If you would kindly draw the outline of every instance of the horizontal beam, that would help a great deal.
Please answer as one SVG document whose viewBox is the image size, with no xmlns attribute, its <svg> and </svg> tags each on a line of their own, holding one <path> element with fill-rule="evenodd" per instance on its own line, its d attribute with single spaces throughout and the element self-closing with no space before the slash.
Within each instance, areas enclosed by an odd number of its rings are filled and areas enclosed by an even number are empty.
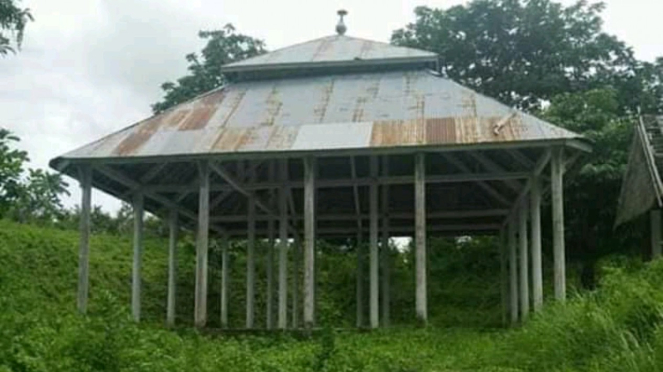
<svg viewBox="0 0 663 372">
<path fill-rule="evenodd" d="M 469 218 L 492 217 L 500 217 L 508 215 L 509 209 L 489 209 L 491 210 L 463 211 L 452 211 L 432 212 L 427 214 L 427 219 L 452 219 Z M 321 221 L 352 221 L 360 219 L 366 220 L 370 218 L 369 214 L 349 214 L 328 214 L 316 216 L 316 220 Z M 211 217 L 211 221 L 223 223 L 247 222 L 247 215 L 224 215 L 222 216 Z M 414 219 L 414 213 L 391 213 L 388 215 L 390 220 L 409 220 Z M 257 221 L 268 221 L 271 217 L 267 215 L 260 215 L 255 217 Z M 290 219 L 304 220 L 302 215 L 289 216 Z"/>
<path fill-rule="evenodd" d="M 427 176 L 426 183 L 432 184 L 439 183 L 459 183 L 485 181 L 516 180 L 523 179 L 528 179 L 532 174 L 528 172 L 500 172 L 498 173 L 473 173 L 441 175 L 435 175 Z M 361 186 L 367 186 L 377 181 L 378 185 L 394 185 L 413 184 L 413 176 L 390 176 L 388 177 L 377 177 L 376 179 L 369 177 L 353 179 L 352 178 L 334 179 L 322 179 L 316 180 L 316 188 L 327 188 Z M 251 191 L 279 188 L 284 184 L 280 182 L 270 182 L 250 183 L 242 184 L 240 189 L 236 188 L 236 184 L 233 180 L 234 183 L 211 185 L 211 191 L 218 191 L 235 190 L 244 195 Z M 194 186 L 190 185 L 153 185 L 144 187 L 144 191 L 153 192 L 170 193 L 192 191 L 197 191 L 197 187 Z M 303 188 L 303 181 L 289 181 L 285 185 L 290 188 Z"/>
<path fill-rule="evenodd" d="M 487 224 L 465 224 L 449 225 L 427 226 L 427 232 L 452 233 L 463 234 L 473 232 L 491 232 L 498 233 L 501 227 L 501 223 L 491 223 Z M 355 237 L 359 230 L 355 227 L 351 228 L 326 228 L 316 228 L 316 236 L 325 236 L 333 235 L 338 236 Z M 414 235 L 414 226 L 410 227 L 403 227 L 395 226 L 390 228 L 390 235 L 394 236 L 403 235 Z M 235 230 L 228 230 L 228 234 L 234 236 L 246 236 L 246 229 L 237 229 Z M 268 232 L 267 229 L 257 229 L 255 234 L 265 236 Z M 362 229 L 362 232 L 369 232 L 368 227 Z"/>
</svg>

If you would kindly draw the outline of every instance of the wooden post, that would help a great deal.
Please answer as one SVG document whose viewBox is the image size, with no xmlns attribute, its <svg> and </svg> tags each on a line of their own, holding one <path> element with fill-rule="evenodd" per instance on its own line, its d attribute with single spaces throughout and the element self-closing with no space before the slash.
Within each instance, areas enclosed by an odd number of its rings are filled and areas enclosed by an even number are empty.
<svg viewBox="0 0 663 372">
<path fill-rule="evenodd" d="M 82 192 L 81 211 L 79 225 L 80 236 L 79 251 L 79 262 L 77 306 L 79 312 L 85 315 L 87 308 L 89 285 L 89 255 L 91 200 L 92 171 L 90 165 L 85 165 L 80 168 L 79 180 Z"/>
<path fill-rule="evenodd" d="M 198 163 L 199 177 L 199 196 L 198 219 L 198 225 L 196 247 L 196 275 L 195 298 L 195 313 L 194 322 L 196 327 L 204 327 L 207 320 L 207 301 L 208 279 L 208 245 L 209 223 L 209 191 L 210 187 L 209 180 L 209 165 L 208 161 L 202 161 Z"/>
<path fill-rule="evenodd" d="M 279 211 L 280 215 L 279 228 L 279 280 L 278 303 L 278 328 L 284 330 L 287 326 L 287 300 L 288 296 L 287 289 L 288 284 L 287 279 L 288 239 L 288 227 L 287 196 L 288 190 L 286 186 L 288 179 L 287 173 L 288 169 L 287 159 L 283 159 L 280 164 L 280 172 L 283 183 L 279 191 Z"/>
<path fill-rule="evenodd" d="M 389 185 L 382 185 L 381 203 L 382 225 L 381 258 L 382 279 L 381 290 L 381 296 L 382 326 L 387 327 L 390 323 L 390 292 L 391 258 L 389 242 L 390 235 L 389 228 Z M 382 162 L 382 175 L 385 177 L 389 176 L 388 171 L 388 157 L 383 155 Z"/>
<path fill-rule="evenodd" d="M 356 327 L 361 329 L 364 325 L 364 314 L 365 310 L 364 301 L 364 262 L 364 254 L 362 244 L 362 235 L 361 228 L 357 231 L 356 242 L 356 253 L 357 257 L 356 270 Z"/>
<path fill-rule="evenodd" d="M 293 265 L 292 276 L 293 274 L 292 287 L 292 328 L 297 329 L 299 326 L 299 300 L 300 286 L 299 282 L 300 276 L 300 261 L 302 253 L 301 246 L 301 241 L 297 234 L 294 239 Z"/>
<path fill-rule="evenodd" d="M 228 310 L 229 288 L 229 243 L 228 234 L 223 234 L 221 243 L 222 247 L 221 288 L 221 302 L 220 306 L 221 312 L 221 327 L 225 329 L 228 328 Z"/>
<path fill-rule="evenodd" d="M 555 147 L 552 151 L 551 166 L 551 183 L 553 242 L 554 268 L 554 288 L 555 298 L 560 301 L 564 301 L 566 298 L 565 257 L 564 219 L 563 202 L 563 183 L 564 163 L 563 148 L 559 147 Z"/>
<path fill-rule="evenodd" d="M 505 327 L 507 324 L 509 305 L 508 301 L 508 290 L 509 282 L 508 284 L 507 261 L 507 234 L 503 228 L 500 232 L 498 239 L 498 246 L 500 258 L 500 293 L 502 313 L 502 323 Z"/>
<path fill-rule="evenodd" d="M 254 326 L 255 304 L 255 237 L 256 233 L 255 218 L 256 209 L 255 202 L 255 197 L 252 193 L 248 200 L 248 228 L 247 251 L 246 286 L 246 328 L 251 330 Z"/>
<path fill-rule="evenodd" d="M 304 160 L 304 182 L 305 186 L 304 193 L 304 259 L 304 327 L 309 330 L 313 327 L 315 310 L 314 296 L 315 286 L 314 278 L 315 270 L 315 187 L 316 159 L 312 157 L 306 157 Z"/>
<path fill-rule="evenodd" d="M 508 241 L 509 255 L 510 297 L 510 304 L 511 324 L 513 325 L 517 324 L 519 311 L 518 306 L 519 302 L 518 295 L 518 279 L 516 237 L 516 225 L 515 218 L 508 221 Z"/>
<path fill-rule="evenodd" d="M 175 325 L 176 294 L 177 262 L 177 250 L 178 228 L 178 212 L 171 209 L 169 217 L 169 235 L 168 278 L 167 303 L 167 310 L 166 323 L 169 327 Z"/>
<path fill-rule="evenodd" d="M 376 156 L 370 157 L 370 170 L 372 181 L 369 187 L 370 216 L 369 249 L 369 258 L 370 288 L 369 318 L 371 328 L 377 328 L 379 325 L 379 266 L 378 262 L 379 258 L 378 237 L 378 187 L 377 182 L 378 162 Z"/>
<path fill-rule="evenodd" d="M 527 320 L 529 312 L 529 280 L 528 257 L 528 237 L 527 224 L 528 212 L 527 203 L 524 201 L 519 210 L 519 233 L 520 259 L 520 311 L 521 321 L 523 322 Z"/>
<path fill-rule="evenodd" d="M 274 328 L 274 298 L 275 284 L 274 271 L 275 237 L 275 223 L 274 218 L 270 216 L 268 219 L 268 247 L 266 267 L 267 277 L 267 288 L 266 311 L 266 327 L 269 331 Z M 274 161 L 269 161 L 268 168 L 268 180 L 272 183 L 275 179 L 275 165 Z M 275 201 L 275 194 L 273 189 L 269 189 L 269 204 L 270 208 L 273 208 Z"/>
<path fill-rule="evenodd" d="M 530 218 L 531 236 L 531 256 L 533 309 L 535 312 L 541 310 L 543 303 L 543 277 L 542 273 L 541 240 L 541 189 L 539 177 L 535 176 L 531 179 L 531 193 L 530 208 L 531 214 Z"/>
<path fill-rule="evenodd" d="M 133 203 L 134 234 L 133 239 L 133 255 L 132 278 L 132 295 L 131 299 L 132 313 L 133 318 L 136 322 L 140 321 L 141 303 L 141 265 L 143 246 L 143 228 L 144 200 L 141 192 L 134 194 Z"/>
<path fill-rule="evenodd" d="M 658 259 L 661 255 L 661 210 L 657 209 L 650 210 L 650 223 L 651 241 L 651 245 L 652 259 Z"/>
<path fill-rule="evenodd" d="M 427 294 L 426 243 L 426 206 L 425 183 L 425 158 L 423 153 L 416 154 L 415 169 L 415 241 L 416 247 L 415 256 L 416 278 L 416 312 L 418 319 L 422 325 L 427 325 Z"/>
</svg>

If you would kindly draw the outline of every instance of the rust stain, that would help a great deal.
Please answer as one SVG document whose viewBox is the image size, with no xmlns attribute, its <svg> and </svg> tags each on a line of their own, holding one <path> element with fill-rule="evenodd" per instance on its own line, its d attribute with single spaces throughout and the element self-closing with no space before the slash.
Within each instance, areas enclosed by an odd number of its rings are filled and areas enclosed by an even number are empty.
<svg viewBox="0 0 663 372">
<path fill-rule="evenodd" d="M 299 129 L 298 127 L 290 127 L 280 126 L 274 128 L 268 141 L 266 147 L 269 150 L 286 150 L 291 148 L 294 143 L 298 133 Z"/>
<path fill-rule="evenodd" d="M 452 117 L 431 119 L 426 120 L 426 144 L 443 144 L 456 143 L 457 140 L 456 135 L 456 120 Z"/>
<path fill-rule="evenodd" d="M 383 147 L 415 145 L 423 142 L 423 123 L 418 120 L 403 121 L 397 120 L 390 121 L 378 121 L 373 124 L 371 135 L 371 147 Z"/>
<path fill-rule="evenodd" d="M 474 117 L 478 117 L 476 99 L 476 95 L 477 94 L 472 91 L 468 91 L 470 92 L 464 92 L 462 99 L 461 106 L 464 109 L 468 110 Z"/>
<path fill-rule="evenodd" d="M 319 43 L 318 47 L 314 53 L 311 58 L 311 61 L 315 61 L 322 57 L 326 52 L 330 50 L 330 47 L 334 44 L 332 44 L 331 40 L 327 39 L 328 40 L 324 40 L 320 43 Z"/>
<path fill-rule="evenodd" d="M 216 111 L 217 107 L 215 106 L 201 106 L 193 109 L 189 115 L 185 118 L 179 126 L 179 130 L 195 130 L 204 128 L 206 126 L 210 119 Z"/>
<path fill-rule="evenodd" d="M 217 150 L 215 151 L 227 152 L 234 151 L 242 141 L 242 137 L 246 131 L 245 129 L 233 128 L 226 128 L 221 131 L 219 135 L 212 145 L 212 151 Z"/>
<path fill-rule="evenodd" d="M 159 115 L 137 125 L 137 126 L 131 134 L 120 142 L 112 151 L 113 155 L 123 156 L 132 155 L 149 140 L 159 127 L 164 117 L 163 115 Z"/>
<path fill-rule="evenodd" d="M 232 105 L 228 113 L 221 126 L 221 127 L 225 128 L 235 112 L 238 108 L 242 101 L 246 93 L 246 89 L 238 92 L 236 96 L 233 98 Z"/>
<path fill-rule="evenodd" d="M 353 112 L 352 121 L 357 122 L 363 121 L 365 104 L 371 100 L 376 100 L 379 90 L 380 81 L 379 77 L 373 77 L 367 85 L 365 92 L 366 94 L 362 95 L 357 98 Z"/>
<path fill-rule="evenodd" d="M 283 104 L 279 98 L 279 92 L 276 84 L 275 84 L 266 100 L 266 109 L 267 117 L 259 124 L 269 126 L 273 126 L 276 118 L 280 113 Z"/>
<path fill-rule="evenodd" d="M 173 111 L 164 114 L 163 118 L 161 121 L 160 127 L 167 129 L 174 128 L 178 128 L 180 123 L 191 113 L 191 109 L 185 106 L 186 107 L 180 107 Z"/>
<path fill-rule="evenodd" d="M 317 118 L 317 122 L 323 122 L 329 103 L 332 94 L 334 89 L 335 79 L 331 78 L 329 83 L 323 87 L 322 96 L 321 102 L 318 104 L 314 110 L 314 114 Z"/>
</svg>

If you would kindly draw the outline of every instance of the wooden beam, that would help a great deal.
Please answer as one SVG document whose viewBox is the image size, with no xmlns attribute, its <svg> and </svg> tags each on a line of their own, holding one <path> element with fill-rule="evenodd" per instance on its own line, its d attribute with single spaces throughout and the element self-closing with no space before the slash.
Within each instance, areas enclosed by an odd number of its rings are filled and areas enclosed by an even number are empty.
<svg viewBox="0 0 663 372">
<path fill-rule="evenodd" d="M 370 284 L 369 291 L 369 315 L 370 327 L 374 329 L 379 327 L 379 265 L 378 228 L 379 219 L 378 218 L 378 186 L 376 181 L 369 186 L 370 221 L 369 242 L 369 280 Z M 370 172 L 371 176 L 377 178 L 378 174 L 378 159 L 375 157 L 370 157 Z"/>
<path fill-rule="evenodd" d="M 534 176 L 531 181 L 530 217 L 531 239 L 531 254 L 532 276 L 532 286 L 533 308 L 535 312 L 540 311 L 543 305 L 543 286 L 542 263 L 541 251 L 542 247 L 541 236 L 541 183 L 539 177 Z"/>
<path fill-rule="evenodd" d="M 207 320 L 207 303 L 208 281 L 208 258 L 209 212 L 209 188 L 210 184 L 209 179 L 210 170 L 208 161 L 200 161 L 198 164 L 198 170 L 200 186 L 199 196 L 198 219 L 196 246 L 196 273 L 194 321 L 196 327 L 204 327 Z"/>
<path fill-rule="evenodd" d="M 360 328 L 364 326 L 364 256 L 362 244 L 362 223 L 361 206 L 359 196 L 359 187 L 355 182 L 353 185 L 353 197 L 355 208 L 355 218 L 357 219 L 356 250 L 356 327 Z M 357 177 L 355 158 L 350 156 L 351 178 L 354 182 Z"/>
<path fill-rule="evenodd" d="M 80 313 L 85 314 L 87 309 L 89 286 L 89 256 L 90 238 L 91 196 L 92 171 L 89 165 L 82 165 L 79 170 L 79 177 L 82 194 L 80 219 L 79 224 L 80 241 L 79 246 L 79 264 L 78 279 L 77 308 Z"/>
<path fill-rule="evenodd" d="M 280 214 L 279 229 L 279 254 L 278 307 L 278 328 L 282 330 L 287 328 L 287 316 L 288 280 L 287 276 L 288 244 L 288 229 L 287 196 L 289 191 L 284 184 L 279 191 L 279 205 L 278 209 Z M 280 161 L 280 173 L 282 181 L 287 182 L 288 178 L 288 166 L 286 158 Z"/>
<path fill-rule="evenodd" d="M 454 224 L 432 225 L 426 225 L 426 231 L 429 233 L 456 233 L 460 235 L 472 232 L 490 232 L 496 234 L 502 227 L 502 223 L 469 223 L 467 224 Z M 359 231 L 354 227 L 325 227 L 321 228 L 316 228 L 316 234 L 320 236 L 326 236 L 337 235 L 347 237 L 355 234 Z M 396 226 L 390 225 L 390 232 L 392 236 L 402 236 L 415 234 L 415 226 Z M 246 235 L 246 229 L 241 229 L 225 230 L 230 236 L 239 236 Z M 256 235 L 267 235 L 267 229 L 256 229 Z M 362 233 L 366 234 L 370 233 L 370 227 L 368 226 L 363 228 Z"/>
<path fill-rule="evenodd" d="M 471 156 L 486 169 L 491 172 L 495 172 L 500 173 L 509 172 L 505 168 L 480 153 L 471 151 L 467 153 Z M 513 191 L 518 193 L 523 186 L 514 180 L 504 180 L 505 185 Z"/>
<path fill-rule="evenodd" d="M 382 185 L 381 201 L 382 227 L 381 252 L 381 267 L 382 271 L 381 296 L 381 310 L 382 326 L 387 328 L 390 324 L 390 299 L 391 255 L 389 242 L 390 238 L 389 205 L 389 185 Z M 389 164 L 387 156 L 382 156 L 382 176 L 389 176 Z"/>
<path fill-rule="evenodd" d="M 526 198 L 531 189 L 532 185 L 532 177 L 538 177 L 543 171 L 548 164 L 551 158 L 552 153 L 550 149 L 546 149 L 544 153 L 539 158 L 536 163 L 533 171 L 528 178 L 528 181 L 515 201 L 506 219 L 504 220 L 503 225 L 506 225 L 511 218 L 518 219 L 519 208 L 520 206 Z"/>
<path fill-rule="evenodd" d="M 491 193 L 498 193 L 493 196 L 506 204 L 511 205 L 510 201 L 483 181 L 527 180 L 532 174 L 528 172 L 509 172 L 489 173 L 478 173 L 435 175 L 427 176 L 426 183 L 436 184 L 441 183 L 468 183 L 477 182 L 492 190 Z M 277 189 L 281 187 L 280 182 L 242 183 L 233 177 L 226 171 L 215 165 L 214 171 L 221 170 L 225 176 L 232 179 L 234 183 L 226 185 L 222 184 L 213 185 L 210 190 L 215 192 L 235 190 L 246 196 L 251 191 L 271 189 Z M 362 186 L 368 186 L 375 181 L 369 177 L 354 179 L 350 178 L 328 179 L 316 180 L 316 189 Z M 195 191 L 193 185 L 155 185 L 143 187 L 145 191 L 153 193 L 167 193 Z M 387 177 L 378 177 L 377 182 L 381 185 L 403 185 L 412 184 L 412 178 L 408 176 L 391 176 Z M 293 180 L 288 182 L 287 187 L 300 189 L 304 187 L 303 181 Z M 270 209 L 264 206 L 258 206 L 269 213 Z"/>
<path fill-rule="evenodd" d="M 315 284 L 314 280 L 315 268 L 315 241 L 316 237 L 315 218 L 315 185 L 316 159 L 312 157 L 308 157 L 304 159 L 304 180 L 305 184 L 304 201 L 304 228 L 305 232 L 304 251 L 304 328 L 311 330 L 314 324 L 314 318 L 315 306 L 314 299 Z"/>
<path fill-rule="evenodd" d="M 221 283 L 221 287 L 220 320 L 221 328 L 226 329 L 228 328 L 228 311 L 229 289 L 229 245 L 230 243 L 227 234 L 222 234 L 221 237 L 222 252 Z"/>
<path fill-rule="evenodd" d="M 419 321 L 423 325 L 427 325 L 427 279 L 426 260 L 427 256 L 426 251 L 426 199 L 425 180 L 426 176 L 425 157 L 424 153 L 418 153 L 415 158 L 415 173 L 414 177 L 415 189 L 415 256 L 416 280 L 416 314 Z"/>
<path fill-rule="evenodd" d="M 266 316 L 266 326 L 269 331 L 274 328 L 275 313 L 274 312 L 274 293 L 275 289 L 274 266 L 275 236 L 275 222 L 273 217 L 269 217 L 267 222 L 268 224 L 268 240 L 266 260 L 267 283 Z M 275 170 L 274 161 L 270 161 L 268 165 L 268 178 L 271 182 L 275 180 Z M 272 209 L 275 197 L 274 189 L 270 189 L 269 192 L 269 202 L 268 206 Z"/>
<path fill-rule="evenodd" d="M 486 178 L 482 179 L 478 178 L 475 180 L 477 185 L 481 188 L 487 193 L 495 200 L 504 205 L 509 205 L 511 202 L 492 186 L 483 181 L 490 180 Z M 442 153 L 443 157 L 461 171 L 468 174 L 472 174 L 471 170 L 456 157 L 452 154 L 448 154 Z"/>
<path fill-rule="evenodd" d="M 526 156 L 520 152 L 521 151 L 514 149 L 510 149 L 512 150 L 507 150 L 507 152 L 522 168 L 527 169 L 531 169 L 534 167 L 535 163 Z"/>
<path fill-rule="evenodd" d="M 147 184 L 163 170 L 163 168 L 169 164 L 168 162 L 163 162 L 153 167 L 149 170 L 141 177 L 139 179 L 138 184 L 142 186 L 140 186 L 133 188 L 125 193 L 121 198 L 126 198 L 130 197 L 135 193 L 140 190 L 143 186 Z"/>
<path fill-rule="evenodd" d="M 250 195 L 248 199 L 248 229 L 247 252 L 246 285 L 246 329 L 253 329 L 254 325 L 255 307 L 255 240 L 256 236 L 255 213 L 256 205 L 254 196 Z"/>
<path fill-rule="evenodd" d="M 167 300 L 167 307 L 166 324 L 171 327 L 175 325 L 176 297 L 176 289 L 177 267 L 178 263 L 177 256 L 178 223 L 178 215 L 176 211 L 171 211 L 169 217 L 168 224 L 169 222 L 169 234 L 168 257 L 168 277 Z"/>
<path fill-rule="evenodd" d="M 566 297 L 565 257 L 564 224 L 563 195 L 563 190 L 564 156 L 562 147 L 555 147 L 552 152 L 551 171 L 552 214 L 553 240 L 554 272 L 554 288 L 555 298 L 560 301 L 564 301 Z"/>
<path fill-rule="evenodd" d="M 529 272 L 528 267 L 529 263 L 528 256 L 528 233 L 527 224 L 528 212 L 527 203 L 524 201 L 519 210 L 519 243 L 520 273 L 520 318 L 522 322 L 527 320 L 529 313 Z"/>
<path fill-rule="evenodd" d="M 133 232 L 133 253 L 132 276 L 132 294 L 131 299 L 132 315 L 135 322 L 140 321 L 141 311 L 141 269 L 143 245 L 143 229 L 144 207 L 144 201 L 143 196 L 140 192 L 134 195 L 133 204 L 133 223 L 134 227 Z"/>
</svg>

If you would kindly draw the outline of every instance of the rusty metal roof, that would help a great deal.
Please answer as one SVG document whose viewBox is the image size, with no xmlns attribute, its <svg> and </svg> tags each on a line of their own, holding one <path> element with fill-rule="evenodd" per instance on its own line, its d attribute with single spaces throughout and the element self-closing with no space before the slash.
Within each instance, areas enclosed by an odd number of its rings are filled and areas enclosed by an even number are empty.
<svg viewBox="0 0 663 372">
<path fill-rule="evenodd" d="M 332 66 L 347 67 L 370 64 L 372 65 L 381 64 L 433 62 L 437 61 L 437 54 L 417 49 L 396 46 L 385 43 L 340 35 L 332 35 L 283 48 L 269 53 L 226 65 L 221 68 L 225 73 L 232 72 L 249 71 L 273 69 L 295 69 Z"/>
<path fill-rule="evenodd" d="M 63 159 L 121 158 L 181 155 L 300 151 L 457 145 L 582 138 L 576 134 L 509 107 L 429 71 L 419 70 L 324 76 L 304 78 L 241 82 L 228 85 L 173 108 L 62 156 Z"/>
</svg>

